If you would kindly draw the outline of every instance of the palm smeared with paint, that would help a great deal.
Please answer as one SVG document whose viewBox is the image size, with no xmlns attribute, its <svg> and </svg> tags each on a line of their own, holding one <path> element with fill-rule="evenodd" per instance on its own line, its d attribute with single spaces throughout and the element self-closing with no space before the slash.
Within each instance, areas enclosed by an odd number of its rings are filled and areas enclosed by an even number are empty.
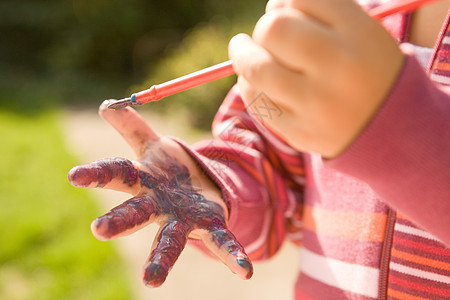
<svg viewBox="0 0 450 300">
<path fill-rule="evenodd" d="M 133 197 L 92 222 L 92 232 L 98 239 L 107 240 L 130 234 L 152 223 L 156 222 L 160 224 L 160 230 L 154 242 L 153 249 L 144 267 L 143 280 L 146 285 L 156 287 L 163 283 L 178 257 L 185 247 L 188 237 L 201 239 L 206 246 L 235 273 L 244 279 L 249 279 L 253 272 L 252 265 L 243 248 L 226 226 L 227 210 L 218 188 L 198 167 L 191 157 L 173 140 L 160 136 L 131 108 L 114 111 L 106 108 L 109 102 L 105 101 L 100 108 L 100 115 L 112 125 L 124 138 L 137 154 L 137 161 L 118 158 L 105 159 L 89 164 L 75 167 L 68 173 L 69 181 L 75 186 L 89 188 L 104 188 L 131 193 Z"/>
</svg>

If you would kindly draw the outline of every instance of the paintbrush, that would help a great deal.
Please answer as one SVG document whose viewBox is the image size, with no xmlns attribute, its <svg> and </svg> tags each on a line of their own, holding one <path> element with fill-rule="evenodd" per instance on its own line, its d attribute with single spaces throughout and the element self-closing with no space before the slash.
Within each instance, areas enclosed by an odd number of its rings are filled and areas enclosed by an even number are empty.
<svg viewBox="0 0 450 300">
<path fill-rule="evenodd" d="M 230 60 L 181 77 L 150 87 L 149 89 L 132 94 L 131 97 L 115 101 L 108 105 L 108 108 L 113 109 L 120 109 L 132 105 L 141 105 L 152 101 L 156 101 L 166 97 L 209 82 L 234 74 L 235 74 L 232 64 Z M 374 8 L 368 12 L 370 16 L 376 19 L 380 19 L 392 14 L 402 11 L 412 11 L 425 4 L 437 0 L 404 0 L 400 1 L 389 2 Z"/>
</svg>

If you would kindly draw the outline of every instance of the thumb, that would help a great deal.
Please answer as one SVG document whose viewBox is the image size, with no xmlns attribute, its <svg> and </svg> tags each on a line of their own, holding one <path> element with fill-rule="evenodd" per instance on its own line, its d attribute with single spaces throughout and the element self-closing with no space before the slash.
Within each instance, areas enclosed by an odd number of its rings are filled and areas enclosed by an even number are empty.
<svg viewBox="0 0 450 300">
<path fill-rule="evenodd" d="M 137 111 L 132 108 L 128 107 L 119 110 L 109 109 L 107 107 L 111 102 L 111 100 L 106 100 L 99 106 L 99 115 L 116 129 L 119 132 L 134 151 L 139 158 L 142 155 L 150 143 L 156 142 L 160 140 L 160 135 L 153 130 Z"/>
</svg>

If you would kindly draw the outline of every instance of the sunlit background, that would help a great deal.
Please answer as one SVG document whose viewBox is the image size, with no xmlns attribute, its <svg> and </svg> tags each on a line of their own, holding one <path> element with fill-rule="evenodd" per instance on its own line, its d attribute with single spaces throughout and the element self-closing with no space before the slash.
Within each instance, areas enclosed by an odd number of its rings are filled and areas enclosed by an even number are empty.
<svg viewBox="0 0 450 300">
<path fill-rule="evenodd" d="M 97 299 L 275 299 L 290 299 L 297 259 L 295 249 L 287 247 L 274 261 L 256 266 L 255 279 L 243 283 L 219 263 L 205 257 L 189 246 L 163 287 L 154 293 L 140 283 L 139 269 L 150 249 L 155 227 L 116 242 L 100 242 L 92 237 L 89 227 L 92 220 L 114 205 L 126 199 L 126 195 L 104 191 L 96 192 L 73 188 L 67 181 L 67 172 L 72 166 L 108 156 L 133 156 L 119 136 L 96 115 L 97 108 L 103 99 L 124 97 L 135 91 L 226 60 L 228 40 L 238 32 L 250 33 L 259 16 L 264 12 L 265 0 L 169 0 L 165 1 L 143 0 L 1 0 L 0 5 L 0 299 L 7 300 Z M 211 121 L 226 92 L 236 80 L 235 75 L 149 105 L 139 109 L 157 130 L 165 134 L 177 135 L 190 142 L 207 136 Z"/>
</svg>

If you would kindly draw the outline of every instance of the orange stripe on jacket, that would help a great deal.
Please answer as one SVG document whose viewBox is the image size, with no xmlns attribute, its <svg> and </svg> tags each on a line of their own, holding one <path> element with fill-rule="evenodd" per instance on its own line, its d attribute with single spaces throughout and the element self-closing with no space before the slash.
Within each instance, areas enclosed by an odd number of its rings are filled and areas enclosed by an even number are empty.
<svg viewBox="0 0 450 300">
<path fill-rule="evenodd" d="M 435 61 L 432 68 L 435 69 L 441 70 L 450 71 L 450 64 L 448 63 Z"/>
<path fill-rule="evenodd" d="M 408 252 L 401 251 L 394 248 L 393 248 L 391 252 L 391 255 L 398 258 L 415 263 L 419 264 L 424 265 L 438 269 L 447 270 L 445 271 L 450 271 L 450 264 L 445 262 L 432 259 L 408 253 Z"/>
<path fill-rule="evenodd" d="M 397 291 L 390 288 L 388 290 L 388 296 L 391 297 L 399 299 L 408 300 L 428 300 L 428 299 L 416 296 Z"/>
<path fill-rule="evenodd" d="M 320 235 L 325 235 L 346 238 L 355 240 L 359 240 L 379 242 L 383 241 L 384 237 L 384 232 L 386 224 L 386 215 L 379 213 L 353 212 L 333 211 L 321 209 L 316 206 L 313 210 L 310 206 L 306 205 L 304 207 L 304 228 L 315 232 Z"/>
</svg>

